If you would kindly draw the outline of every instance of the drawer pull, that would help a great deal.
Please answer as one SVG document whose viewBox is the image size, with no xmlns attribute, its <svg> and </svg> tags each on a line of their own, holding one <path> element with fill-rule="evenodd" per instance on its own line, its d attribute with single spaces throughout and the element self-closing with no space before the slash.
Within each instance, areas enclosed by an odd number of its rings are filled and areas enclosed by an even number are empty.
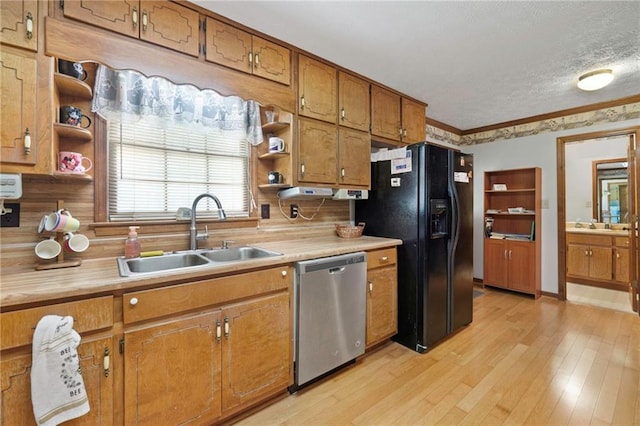
<svg viewBox="0 0 640 426">
<path fill-rule="evenodd" d="M 287 271 L 285 270 L 284 269 L 281 273 L 282 276 L 285 277 L 287 276 Z"/>
<path fill-rule="evenodd" d="M 132 297 L 129 302 L 131 306 L 133 306 L 137 305 L 138 301 L 138 298 L 134 297 Z"/>
<path fill-rule="evenodd" d="M 382 262 L 384 262 L 388 261 L 388 256 L 384 256 L 380 258 L 381 263 Z"/>
</svg>

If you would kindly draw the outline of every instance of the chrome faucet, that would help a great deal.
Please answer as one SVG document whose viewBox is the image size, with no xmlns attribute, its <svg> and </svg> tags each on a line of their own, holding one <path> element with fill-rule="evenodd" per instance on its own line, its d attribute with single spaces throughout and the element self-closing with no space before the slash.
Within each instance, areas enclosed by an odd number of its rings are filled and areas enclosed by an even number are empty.
<svg viewBox="0 0 640 426">
<path fill-rule="evenodd" d="M 219 220 L 226 220 L 226 215 L 222 207 L 220 200 L 214 195 L 206 193 L 203 193 L 195 198 L 192 205 L 192 209 L 190 229 L 190 250 L 197 250 L 197 240 L 203 240 L 208 238 L 208 232 L 205 225 L 205 232 L 201 234 L 197 234 L 196 223 L 196 210 L 198 202 L 203 198 L 207 197 L 212 199 L 216 203 L 218 210 L 218 214 Z"/>
</svg>

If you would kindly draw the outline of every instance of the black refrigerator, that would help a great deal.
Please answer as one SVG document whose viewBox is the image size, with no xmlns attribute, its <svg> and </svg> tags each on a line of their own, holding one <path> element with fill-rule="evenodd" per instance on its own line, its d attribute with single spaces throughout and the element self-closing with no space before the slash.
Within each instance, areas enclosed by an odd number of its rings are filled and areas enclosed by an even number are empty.
<svg viewBox="0 0 640 426">
<path fill-rule="evenodd" d="M 364 234 L 402 239 L 403 243 L 398 249 L 398 333 L 393 340 L 419 352 L 425 352 L 448 335 L 471 323 L 473 308 L 473 156 L 424 142 L 406 147 L 406 158 L 371 163 L 372 185 L 368 200 L 360 200 L 354 203 L 355 222 L 366 222 Z"/>
</svg>

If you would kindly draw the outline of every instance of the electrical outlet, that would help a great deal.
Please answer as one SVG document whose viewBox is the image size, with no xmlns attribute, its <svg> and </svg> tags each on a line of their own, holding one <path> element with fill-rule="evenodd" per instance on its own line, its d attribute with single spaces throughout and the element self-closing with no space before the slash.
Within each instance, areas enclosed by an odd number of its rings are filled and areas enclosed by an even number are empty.
<svg viewBox="0 0 640 426">
<path fill-rule="evenodd" d="M 261 204 L 261 218 L 264 219 L 269 219 L 270 217 L 270 205 L 268 204 Z"/>
<path fill-rule="evenodd" d="M 20 219 L 20 204 L 14 203 L 5 203 L 4 206 L 6 213 L 1 216 L 0 227 L 19 227 Z"/>
<path fill-rule="evenodd" d="M 290 207 L 290 218 L 297 218 L 299 213 L 297 204 L 291 204 Z"/>
</svg>

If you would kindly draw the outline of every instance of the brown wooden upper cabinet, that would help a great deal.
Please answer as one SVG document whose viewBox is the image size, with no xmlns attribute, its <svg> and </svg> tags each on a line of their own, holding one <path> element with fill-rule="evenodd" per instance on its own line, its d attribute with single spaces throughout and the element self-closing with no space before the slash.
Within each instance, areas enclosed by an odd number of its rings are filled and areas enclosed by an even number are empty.
<svg viewBox="0 0 640 426">
<path fill-rule="evenodd" d="M 339 108 L 339 125 L 349 127 L 358 130 L 369 132 L 370 122 L 370 102 L 369 83 L 363 80 L 345 72 L 339 71 L 338 78 L 339 87 L 338 94 L 339 98 L 338 102 Z"/>
<path fill-rule="evenodd" d="M 291 53 L 289 49 L 214 19 L 207 17 L 206 22 L 206 60 L 212 62 L 287 85 L 291 84 Z"/>
<path fill-rule="evenodd" d="M 299 115 L 332 123 L 337 123 L 337 105 L 338 93 L 337 70 L 333 67 L 300 54 L 298 58 L 299 73 L 298 82 L 298 113 Z"/>
<path fill-rule="evenodd" d="M 37 130 L 36 126 L 37 118 L 37 61 L 30 52 L 26 52 L 16 49 L 3 47 L 0 51 L 0 73 L 3 100 L 0 109 L 1 159 L 2 163 L 14 163 L 26 165 L 34 165 L 36 161 L 37 137 Z M 25 136 L 32 142 L 29 150 L 25 148 Z M 3 171 L 7 170 L 3 166 Z"/>
<path fill-rule="evenodd" d="M 130 0 L 85 0 L 83 1 L 67 1 L 63 3 L 64 16 L 149 42 L 197 57 L 199 56 L 199 13 L 183 6 L 166 1 Z"/>
<path fill-rule="evenodd" d="M 0 43 L 15 46 L 33 51 L 37 51 L 38 31 L 38 0 L 24 0 L 22 1 L 4 1 L 0 2 Z"/>
<path fill-rule="evenodd" d="M 406 143 L 412 143 L 425 140 L 426 136 L 425 125 L 426 127 L 426 116 L 425 105 L 413 101 L 403 97 L 391 91 L 372 84 L 371 89 L 371 135 L 376 136 L 395 141 Z"/>
</svg>

